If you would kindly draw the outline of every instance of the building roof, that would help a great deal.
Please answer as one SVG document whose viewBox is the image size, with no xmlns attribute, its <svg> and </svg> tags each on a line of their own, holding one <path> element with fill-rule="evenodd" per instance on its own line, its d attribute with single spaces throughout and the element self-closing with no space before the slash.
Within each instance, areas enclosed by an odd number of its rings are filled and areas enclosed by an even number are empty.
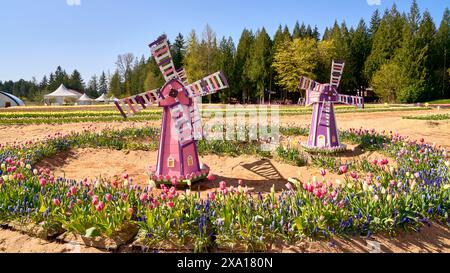
<svg viewBox="0 0 450 273">
<path fill-rule="evenodd" d="M 84 94 L 77 100 L 80 101 L 92 101 L 94 100 L 85 94 Z"/>
<path fill-rule="evenodd" d="M 17 105 L 14 106 L 23 106 L 25 105 L 23 101 L 17 97 L 9 93 L 8 93 L 1 91 L 0 92 L 0 100 L 2 100 L 7 99 L 11 101 Z M 3 99 L 2 98 L 3 96 Z"/>
<path fill-rule="evenodd" d="M 62 83 L 58 88 L 58 89 L 51 93 L 44 96 L 44 98 L 55 98 L 59 97 L 72 98 L 78 99 L 83 96 L 82 95 L 82 94 L 74 90 L 67 89 Z"/>
</svg>

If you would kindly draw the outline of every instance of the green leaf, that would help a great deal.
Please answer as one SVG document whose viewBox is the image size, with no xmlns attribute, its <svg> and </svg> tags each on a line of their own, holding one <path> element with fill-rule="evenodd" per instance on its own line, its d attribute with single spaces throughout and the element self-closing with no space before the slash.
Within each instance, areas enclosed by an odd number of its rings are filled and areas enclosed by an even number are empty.
<svg viewBox="0 0 450 273">
<path fill-rule="evenodd" d="M 96 237 L 101 235 L 100 234 L 97 229 L 96 227 L 92 227 L 88 229 L 87 228 L 85 235 L 85 237 L 90 238 Z"/>
</svg>

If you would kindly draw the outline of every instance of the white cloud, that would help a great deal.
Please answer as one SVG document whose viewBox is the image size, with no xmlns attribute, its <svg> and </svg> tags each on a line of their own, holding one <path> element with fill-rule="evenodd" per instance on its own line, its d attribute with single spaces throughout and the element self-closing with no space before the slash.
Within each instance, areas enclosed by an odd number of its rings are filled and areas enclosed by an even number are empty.
<svg viewBox="0 0 450 273">
<path fill-rule="evenodd" d="M 81 6 L 81 0 L 66 0 L 67 5 L 72 6 Z"/>
<path fill-rule="evenodd" d="M 377 5 L 377 6 L 381 5 L 381 0 L 366 0 L 368 5 L 372 6 Z"/>
</svg>

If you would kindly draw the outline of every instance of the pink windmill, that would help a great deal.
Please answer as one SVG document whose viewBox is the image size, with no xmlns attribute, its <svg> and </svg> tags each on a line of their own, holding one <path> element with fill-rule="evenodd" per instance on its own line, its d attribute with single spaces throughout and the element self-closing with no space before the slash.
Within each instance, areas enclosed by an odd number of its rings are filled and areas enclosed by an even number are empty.
<svg viewBox="0 0 450 273">
<path fill-rule="evenodd" d="M 172 58 L 166 36 L 164 35 L 149 45 L 152 53 L 164 77 L 166 83 L 159 89 L 149 91 L 123 99 L 115 101 L 115 105 L 125 118 L 138 112 L 153 104 L 163 108 L 161 131 L 157 162 L 157 166 L 150 169 L 150 180 L 157 184 L 179 184 L 198 181 L 204 179 L 209 173 L 209 167 L 198 160 L 197 141 L 203 138 L 203 132 L 200 111 L 198 105 L 198 99 L 203 96 L 210 95 L 228 87 L 228 83 L 223 72 L 217 72 L 189 85 L 184 69 L 176 70 Z"/>
<path fill-rule="evenodd" d="M 329 84 L 321 84 L 305 77 L 301 77 L 300 82 L 300 89 L 306 90 L 306 106 L 313 105 L 313 110 L 311 124 L 308 141 L 302 145 L 309 150 L 320 151 L 320 150 L 335 151 L 341 151 L 346 149 L 346 146 L 340 143 L 336 122 L 333 104 L 340 103 L 349 105 L 353 105 L 359 108 L 364 108 L 364 97 L 343 95 L 337 92 L 342 75 L 345 63 L 338 61 L 333 61 L 331 75 L 331 79 Z"/>
</svg>

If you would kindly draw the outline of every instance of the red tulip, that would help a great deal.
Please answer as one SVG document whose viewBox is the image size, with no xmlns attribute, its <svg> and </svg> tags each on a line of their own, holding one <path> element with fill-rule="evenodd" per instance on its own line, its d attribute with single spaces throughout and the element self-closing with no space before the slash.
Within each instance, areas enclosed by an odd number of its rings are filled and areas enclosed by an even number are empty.
<svg viewBox="0 0 450 273">
<path fill-rule="evenodd" d="M 43 178 L 41 178 L 39 182 L 40 182 L 41 187 L 45 187 L 46 183 L 46 180 Z"/>
<path fill-rule="evenodd" d="M 354 179 L 358 179 L 358 174 L 354 171 L 351 172 L 351 177 Z"/>
<path fill-rule="evenodd" d="M 93 196 L 92 200 L 92 204 L 95 206 L 98 205 L 99 201 L 99 197 L 97 196 Z"/>
<path fill-rule="evenodd" d="M 173 208 L 174 207 L 174 203 L 171 201 L 167 203 L 168 207 Z"/>
<path fill-rule="evenodd" d="M 208 192 L 208 198 L 212 200 L 215 200 L 216 196 L 214 192 L 210 192 L 209 194 Z"/>
<path fill-rule="evenodd" d="M 148 199 L 148 197 L 147 193 L 142 193 L 140 196 L 140 201 L 143 202 Z"/>
<path fill-rule="evenodd" d="M 220 189 L 220 190 L 224 191 L 222 190 L 226 189 L 226 182 L 224 181 L 222 181 L 219 183 Z"/>
<path fill-rule="evenodd" d="M 323 169 L 321 170 L 320 171 L 321 176 L 326 176 L 326 170 Z"/>
<path fill-rule="evenodd" d="M 108 194 L 105 195 L 105 197 L 107 201 L 111 201 L 112 199 L 112 195 L 108 193 Z"/>
<path fill-rule="evenodd" d="M 211 181 L 215 180 L 215 178 L 214 174 L 210 173 L 207 177 L 208 180 Z"/>
<path fill-rule="evenodd" d="M 341 174 L 343 174 L 347 173 L 348 169 L 347 165 L 342 165 L 339 170 L 340 170 Z"/>
</svg>

